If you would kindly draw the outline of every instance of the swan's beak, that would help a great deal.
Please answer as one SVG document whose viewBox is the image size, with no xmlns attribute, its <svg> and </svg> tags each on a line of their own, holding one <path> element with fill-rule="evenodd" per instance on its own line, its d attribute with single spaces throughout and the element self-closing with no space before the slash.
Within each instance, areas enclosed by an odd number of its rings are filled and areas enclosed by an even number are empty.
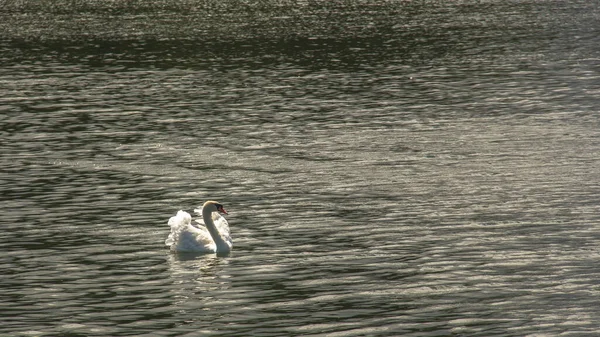
<svg viewBox="0 0 600 337">
<path fill-rule="evenodd" d="M 219 210 L 221 212 L 225 214 L 229 214 L 228 213 L 222 206 Z"/>
</svg>

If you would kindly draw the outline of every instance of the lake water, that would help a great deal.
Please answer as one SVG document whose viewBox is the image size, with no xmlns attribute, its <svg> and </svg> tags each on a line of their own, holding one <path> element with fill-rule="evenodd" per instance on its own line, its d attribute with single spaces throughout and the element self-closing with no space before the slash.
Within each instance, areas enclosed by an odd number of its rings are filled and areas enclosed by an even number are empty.
<svg viewBox="0 0 600 337">
<path fill-rule="evenodd" d="M 4 0 L 0 6 L 0 227 L 0 336 L 597 336 L 600 323 L 600 9 L 595 1 L 304 1 L 163 0 L 143 1 L 80 0 L 67 1 Z M 169 218 L 180 209 L 190 211 L 210 198 L 221 201 L 227 210 L 235 248 L 229 255 L 172 254 L 165 245 Z"/>
</svg>

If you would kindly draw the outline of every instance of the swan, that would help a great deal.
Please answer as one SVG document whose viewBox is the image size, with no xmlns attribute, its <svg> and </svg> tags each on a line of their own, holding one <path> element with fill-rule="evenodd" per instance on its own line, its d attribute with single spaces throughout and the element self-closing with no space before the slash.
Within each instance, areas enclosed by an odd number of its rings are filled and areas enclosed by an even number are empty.
<svg viewBox="0 0 600 337">
<path fill-rule="evenodd" d="M 200 209 L 195 209 L 194 212 L 202 215 L 202 220 L 196 219 L 196 224 L 192 224 L 192 219 L 190 214 L 184 211 L 179 210 L 176 215 L 169 219 L 168 224 L 171 228 L 171 232 L 165 241 L 165 245 L 170 247 L 170 251 L 177 252 L 218 253 L 226 253 L 231 251 L 233 244 L 227 220 L 218 213 L 228 214 L 221 204 L 215 201 L 206 201 Z"/>
</svg>

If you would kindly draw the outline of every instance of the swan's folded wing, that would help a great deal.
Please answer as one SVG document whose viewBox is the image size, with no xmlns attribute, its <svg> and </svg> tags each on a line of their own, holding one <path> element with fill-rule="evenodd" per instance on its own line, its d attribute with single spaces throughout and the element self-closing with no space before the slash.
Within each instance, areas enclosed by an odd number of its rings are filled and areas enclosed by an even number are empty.
<svg viewBox="0 0 600 337">
<path fill-rule="evenodd" d="M 221 234 L 221 235 L 225 241 L 227 241 L 231 246 L 232 242 L 232 239 L 230 233 L 230 229 L 227 221 L 224 217 L 217 213 L 213 213 L 212 217 L 215 225 Z"/>
<path fill-rule="evenodd" d="M 165 241 L 165 244 L 170 247 L 172 251 L 205 252 L 212 252 L 216 251 L 215 245 L 207 229 L 203 226 L 196 226 L 190 222 L 191 217 L 187 212 L 179 211 L 176 216 L 170 218 L 168 223 L 171 228 L 171 231 L 168 237 Z"/>
</svg>

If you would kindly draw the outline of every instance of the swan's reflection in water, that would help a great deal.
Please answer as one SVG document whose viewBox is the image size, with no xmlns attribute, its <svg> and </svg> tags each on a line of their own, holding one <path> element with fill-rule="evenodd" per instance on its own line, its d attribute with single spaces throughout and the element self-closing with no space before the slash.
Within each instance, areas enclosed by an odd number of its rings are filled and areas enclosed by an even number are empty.
<svg viewBox="0 0 600 337">
<path fill-rule="evenodd" d="M 195 310 L 199 308 L 206 310 L 210 310 L 211 303 L 215 298 L 215 294 L 226 290 L 231 287 L 231 276 L 227 273 L 229 262 L 230 262 L 226 255 L 187 253 L 180 253 L 178 254 L 168 253 L 167 260 L 171 277 L 173 281 L 173 287 L 172 289 L 174 302 L 173 305 L 180 307 L 182 312 L 189 310 Z"/>
</svg>

